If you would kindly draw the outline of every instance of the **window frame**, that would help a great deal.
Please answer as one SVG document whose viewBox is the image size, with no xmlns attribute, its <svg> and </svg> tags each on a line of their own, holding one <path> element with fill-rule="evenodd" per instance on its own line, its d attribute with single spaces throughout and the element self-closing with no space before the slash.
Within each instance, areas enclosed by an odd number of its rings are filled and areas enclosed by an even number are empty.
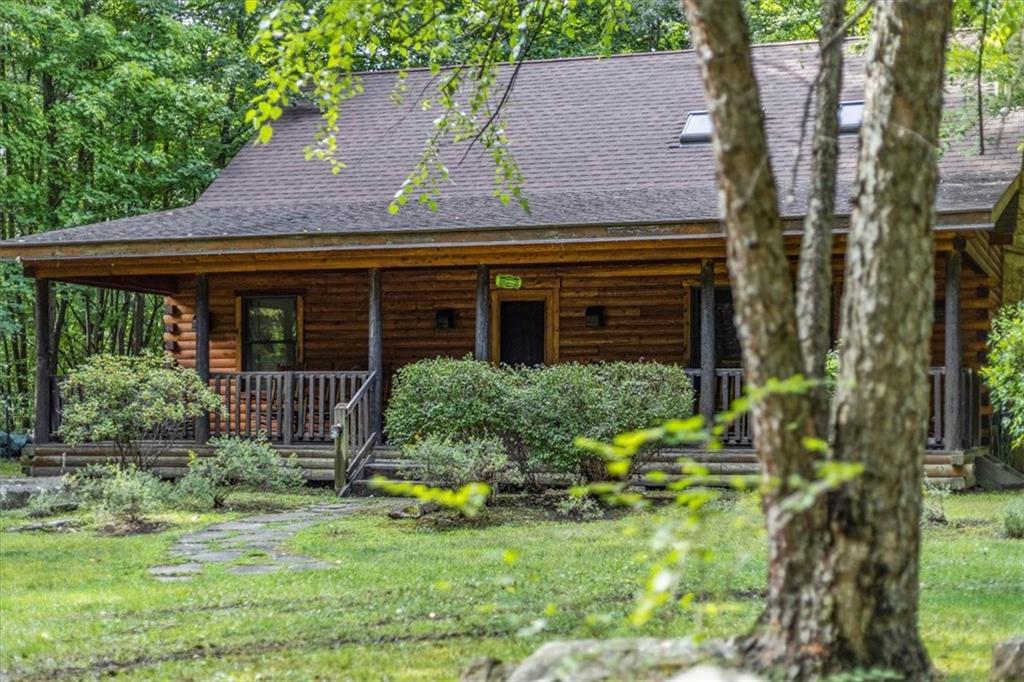
<svg viewBox="0 0 1024 682">
<path fill-rule="evenodd" d="M 302 365 L 304 361 L 304 291 L 280 290 L 269 290 L 239 291 L 235 293 L 235 314 L 236 350 L 235 367 L 236 371 L 269 372 L 285 370 L 246 370 L 250 343 L 247 337 L 248 333 L 246 322 L 247 312 L 246 301 L 250 299 L 267 298 L 294 298 L 296 327 L 295 338 L 295 365 Z"/>
<path fill-rule="evenodd" d="M 839 107 L 837 112 L 838 124 L 838 132 L 841 134 L 857 133 L 862 125 L 865 102 L 864 100 L 848 100 L 839 102 Z M 859 106 L 860 106 L 861 115 L 855 124 L 843 123 L 843 108 L 849 106 Z"/>
<path fill-rule="evenodd" d="M 713 124 L 711 121 L 709 112 L 705 110 L 695 110 L 688 112 L 682 130 L 679 135 L 679 141 L 682 145 L 693 143 L 710 142 L 713 130 Z M 707 132 L 700 132 L 686 131 L 689 125 L 691 120 L 701 116 L 707 119 L 708 127 Z"/>
</svg>

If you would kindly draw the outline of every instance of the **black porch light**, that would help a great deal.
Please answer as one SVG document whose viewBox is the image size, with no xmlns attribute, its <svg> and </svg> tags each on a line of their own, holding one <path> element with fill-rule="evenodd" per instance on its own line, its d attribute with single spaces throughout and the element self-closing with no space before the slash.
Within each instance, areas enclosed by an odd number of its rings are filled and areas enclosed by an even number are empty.
<svg viewBox="0 0 1024 682">
<path fill-rule="evenodd" d="M 440 330 L 455 328 L 455 313 L 453 309 L 448 308 L 437 309 L 435 313 L 435 329 Z"/>
</svg>

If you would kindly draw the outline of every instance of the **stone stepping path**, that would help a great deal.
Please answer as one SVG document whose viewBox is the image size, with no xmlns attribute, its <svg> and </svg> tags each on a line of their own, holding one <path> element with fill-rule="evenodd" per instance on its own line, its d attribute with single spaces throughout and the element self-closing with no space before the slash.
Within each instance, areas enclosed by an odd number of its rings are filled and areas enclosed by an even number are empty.
<svg viewBox="0 0 1024 682">
<path fill-rule="evenodd" d="M 251 556 L 258 562 L 229 566 L 228 572 L 241 575 L 264 574 L 287 570 L 293 571 L 331 568 L 334 564 L 299 555 L 287 553 L 283 548 L 284 543 L 302 529 L 351 514 L 364 506 L 359 500 L 327 504 L 321 504 L 302 509 L 257 515 L 234 521 L 220 523 L 183 535 L 171 548 L 170 553 L 186 561 L 182 563 L 156 566 L 149 569 L 150 575 L 160 582 L 182 582 L 191 580 L 201 574 L 205 565 L 234 562 Z"/>
</svg>

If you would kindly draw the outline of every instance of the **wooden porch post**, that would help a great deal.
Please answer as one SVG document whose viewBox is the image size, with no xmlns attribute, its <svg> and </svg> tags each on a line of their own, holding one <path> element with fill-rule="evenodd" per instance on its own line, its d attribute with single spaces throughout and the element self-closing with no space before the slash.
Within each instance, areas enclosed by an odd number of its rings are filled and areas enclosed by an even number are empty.
<svg viewBox="0 0 1024 682">
<path fill-rule="evenodd" d="M 485 362 L 490 360 L 490 279 L 488 266 L 481 265 L 477 267 L 475 325 L 475 349 L 474 356 L 476 360 Z"/>
<path fill-rule="evenodd" d="M 708 426 L 712 423 L 715 410 L 716 365 L 715 348 L 715 289 L 713 260 L 703 260 L 700 279 L 701 321 L 701 388 L 699 396 L 699 410 Z"/>
<path fill-rule="evenodd" d="M 194 327 L 196 339 L 196 346 L 195 369 L 204 383 L 208 386 L 210 378 L 210 323 L 209 290 L 207 274 L 198 274 L 196 278 L 195 294 Z M 210 419 L 208 413 L 197 418 L 195 425 L 195 440 L 198 445 L 206 444 L 210 436 Z"/>
<path fill-rule="evenodd" d="M 369 271 L 369 320 L 368 343 L 368 368 L 370 372 L 376 373 L 376 381 L 371 390 L 371 408 L 370 413 L 371 431 L 377 434 L 379 440 L 382 435 L 382 389 L 383 381 L 382 342 L 382 326 L 381 273 L 379 269 L 375 268 Z"/>
<path fill-rule="evenodd" d="M 954 243 L 954 249 L 949 255 L 946 262 L 944 339 L 945 373 L 944 424 L 943 444 L 945 449 L 949 451 L 961 450 L 963 446 L 961 388 L 962 382 L 961 307 L 961 281 L 963 238 L 957 238 Z"/>
<path fill-rule="evenodd" d="M 36 384 L 34 433 L 34 442 L 38 444 L 50 442 L 51 426 L 51 388 L 52 378 L 50 373 L 51 331 L 51 305 L 50 298 L 51 288 L 50 281 L 46 279 L 36 279 L 35 314 L 36 362 L 35 380 Z"/>
</svg>

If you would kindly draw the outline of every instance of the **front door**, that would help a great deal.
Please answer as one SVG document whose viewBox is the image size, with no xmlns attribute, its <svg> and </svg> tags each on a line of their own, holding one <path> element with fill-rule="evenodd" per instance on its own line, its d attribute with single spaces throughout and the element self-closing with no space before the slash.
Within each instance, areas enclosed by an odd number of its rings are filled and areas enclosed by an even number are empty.
<svg viewBox="0 0 1024 682">
<path fill-rule="evenodd" d="M 545 360 L 546 331 L 545 327 L 546 313 L 546 302 L 542 300 L 502 300 L 500 304 L 500 332 L 499 361 L 506 364 L 531 366 L 543 364 Z"/>
</svg>

